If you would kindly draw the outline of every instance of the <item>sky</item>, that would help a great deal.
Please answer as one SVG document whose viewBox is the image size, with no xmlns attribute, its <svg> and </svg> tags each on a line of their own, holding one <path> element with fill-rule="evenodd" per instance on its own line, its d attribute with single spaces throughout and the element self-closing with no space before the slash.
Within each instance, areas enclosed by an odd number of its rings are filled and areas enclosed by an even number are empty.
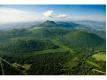
<svg viewBox="0 0 107 80">
<path fill-rule="evenodd" d="M 3 24 L 5 23 L 20 22 L 36 21 L 52 20 L 61 21 L 83 20 L 88 20 L 101 21 L 105 21 L 106 19 L 106 6 L 104 5 L 0 5 L 0 21 L 1 25 L 3 22 Z"/>
</svg>

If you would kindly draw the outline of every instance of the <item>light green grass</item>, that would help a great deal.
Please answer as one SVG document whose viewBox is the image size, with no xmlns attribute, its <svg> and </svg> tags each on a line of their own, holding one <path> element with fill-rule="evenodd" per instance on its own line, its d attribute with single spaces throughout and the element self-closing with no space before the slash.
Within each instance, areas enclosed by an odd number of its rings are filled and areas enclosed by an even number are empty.
<svg viewBox="0 0 107 80">
<path fill-rule="evenodd" d="M 23 67 L 27 70 L 29 70 L 31 66 L 31 64 L 24 64 Z"/>
<path fill-rule="evenodd" d="M 89 61 L 87 61 L 87 63 L 96 67 L 100 69 L 102 68 L 97 64 L 93 62 Z"/>
<path fill-rule="evenodd" d="M 92 71 L 94 71 L 104 74 L 105 74 L 107 73 L 96 69 L 92 69 Z"/>
<path fill-rule="evenodd" d="M 106 54 L 100 53 L 96 53 L 98 54 L 95 54 L 91 57 L 94 58 L 98 61 L 106 61 Z"/>
</svg>

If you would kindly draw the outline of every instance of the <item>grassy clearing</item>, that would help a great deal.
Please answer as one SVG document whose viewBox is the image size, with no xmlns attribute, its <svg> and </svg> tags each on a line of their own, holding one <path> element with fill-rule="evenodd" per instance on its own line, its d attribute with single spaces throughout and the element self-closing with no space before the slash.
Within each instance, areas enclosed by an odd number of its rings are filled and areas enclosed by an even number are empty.
<svg viewBox="0 0 107 80">
<path fill-rule="evenodd" d="M 96 53 L 98 54 L 95 54 L 91 57 L 94 58 L 98 61 L 106 61 L 106 54 L 100 53 Z"/>
</svg>

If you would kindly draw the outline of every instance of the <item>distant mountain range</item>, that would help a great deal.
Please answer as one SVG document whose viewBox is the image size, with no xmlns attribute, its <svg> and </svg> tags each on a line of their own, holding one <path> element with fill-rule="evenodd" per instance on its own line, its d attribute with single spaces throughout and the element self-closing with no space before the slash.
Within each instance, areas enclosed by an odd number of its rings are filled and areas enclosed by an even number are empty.
<svg viewBox="0 0 107 80">
<path fill-rule="evenodd" d="M 80 25 L 72 22 L 57 22 L 46 20 L 48 21 L 46 21 L 39 25 L 41 27 L 57 27 L 70 28 L 74 28 Z"/>
<path fill-rule="evenodd" d="M 76 29 L 86 29 L 90 30 L 88 29 L 92 30 L 105 31 L 106 27 L 106 23 L 104 22 L 90 21 L 52 21 L 46 20 L 48 21 L 40 22 L 41 21 L 35 22 L 31 22 L 17 23 L 4 24 L 0 25 L 0 29 L 18 29 L 23 28 L 38 27 L 59 27 L 68 28 L 73 29 L 71 28 Z"/>
</svg>

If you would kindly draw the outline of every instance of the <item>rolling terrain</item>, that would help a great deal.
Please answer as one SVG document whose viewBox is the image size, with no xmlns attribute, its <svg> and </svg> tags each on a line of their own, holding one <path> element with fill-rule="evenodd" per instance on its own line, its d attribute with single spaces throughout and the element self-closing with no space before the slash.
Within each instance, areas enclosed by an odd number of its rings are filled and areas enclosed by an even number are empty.
<svg viewBox="0 0 107 80">
<path fill-rule="evenodd" d="M 105 32 L 103 29 L 100 31 L 97 29 L 90 27 L 87 28 L 85 23 L 84 22 L 85 25 L 77 23 L 71 22 L 56 22 L 48 20 L 44 22 L 30 27 L 22 28 L 17 29 L 17 28 L 10 29 L 4 30 L 0 30 L 0 74 L 3 75 L 105 75 L 106 73 L 106 56 L 105 58 L 106 52 L 106 43 Z"/>
</svg>

